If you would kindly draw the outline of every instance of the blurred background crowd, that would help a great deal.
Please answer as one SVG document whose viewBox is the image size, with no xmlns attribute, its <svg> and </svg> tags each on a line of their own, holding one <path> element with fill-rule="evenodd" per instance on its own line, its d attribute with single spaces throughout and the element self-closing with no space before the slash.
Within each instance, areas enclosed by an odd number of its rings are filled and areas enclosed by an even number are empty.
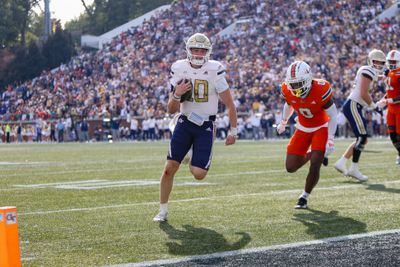
<svg viewBox="0 0 400 267">
<path fill-rule="evenodd" d="M 394 2 L 387 0 L 316 1 L 286 0 L 267 1 L 261 0 L 200 0 L 196 1 L 175 1 L 170 9 L 159 13 L 139 26 L 121 34 L 111 42 L 96 52 L 81 52 L 67 63 L 53 70 L 45 71 L 38 77 L 22 83 L 7 86 L 0 97 L 0 114 L 3 125 L 0 133 L 5 141 L 9 135 L 12 140 L 31 141 L 101 140 L 110 135 L 115 139 L 152 140 L 169 138 L 168 124 L 171 117 L 166 112 L 169 90 L 169 68 L 173 62 L 186 57 L 184 41 L 195 32 L 201 32 L 209 36 L 213 44 L 212 59 L 221 61 L 227 67 L 227 78 L 234 96 L 239 116 L 239 138 L 257 139 L 276 138 L 274 125 L 280 122 L 283 103 L 279 96 L 280 88 L 286 69 L 292 61 L 300 59 L 310 63 L 315 77 L 328 80 L 335 92 L 335 103 L 340 108 L 351 90 L 357 69 L 366 63 L 366 56 L 373 47 L 387 52 L 400 47 L 400 16 L 387 20 L 378 21 L 377 16 Z M 380 136 L 385 135 L 385 118 L 380 113 L 368 112 L 370 133 Z M 217 121 L 218 137 L 223 138 L 229 128 L 225 107 L 221 104 Z M 343 115 L 339 113 L 338 136 L 349 136 L 349 130 Z M 385 92 L 384 82 L 378 82 L 374 87 L 373 96 L 376 102 Z M 238 20 L 234 34 L 227 36 L 218 36 L 221 30 Z M 287 135 L 293 133 L 293 121 Z M 30 124 L 22 123 L 27 121 L 34 122 Z"/>
</svg>

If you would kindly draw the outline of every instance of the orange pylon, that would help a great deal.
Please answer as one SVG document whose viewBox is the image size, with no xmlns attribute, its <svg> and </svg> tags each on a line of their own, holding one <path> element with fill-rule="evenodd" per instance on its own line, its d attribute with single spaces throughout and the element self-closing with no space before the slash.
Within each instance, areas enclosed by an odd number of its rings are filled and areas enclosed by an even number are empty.
<svg viewBox="0 0 400 267">
<path fill-rule="evenodd" d="M 17 207 L 0 207 L 0 267 L 21 267 L 20 247 L 18 233 L 18 228 Z"/>
</svg>

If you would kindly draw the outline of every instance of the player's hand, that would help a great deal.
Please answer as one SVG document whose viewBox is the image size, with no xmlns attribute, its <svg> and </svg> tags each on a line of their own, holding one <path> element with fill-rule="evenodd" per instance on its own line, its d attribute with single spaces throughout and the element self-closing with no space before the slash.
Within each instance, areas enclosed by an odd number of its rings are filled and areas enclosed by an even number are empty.
<svg viewBox="0 0 400 267">
<path fill-rule="evenodd" d="M 236 140 L 237 137 L 233 135 L 229 134 L 228 135 L 225 141 L 225 145 L 231 145 L 235 144 Z"/>
<path fill-rule="evenodd" d="M 368 107 L 372 110 L 375 110 L 377 107 L 377 103 L 376 103 L 372 101 Z"/>
<path fill-rule="evenodd" d="M 174 92 L 176 96 L 180 97 L 181 96 L 188 91 L 191 90 L 191 83 L 189 79 L 181 79 L 177 84 L 175 88 L 175 92 Z"/>
<path fill-rule="evenodd" d="M 279 135 L 283 133 L 283 131 L 284 133 L 286 128 L 287 122 L 288 121 L 283 120 L 278 124 L 277 128 L 277 132 Z"/>
<path fill-rule="evenodd" d="M 387 106 L 388 100 L 385 98 L 383 98 L 377 102 L 377 107 L 381 109 L 382 109 Z"/>
<path fill-rule="evenodd" d="M 334 144 L 333 137 L 329 137 L 326 145 L 326 148 L 324 157 L 327 157 L 334 152 Z"/>
</svg>

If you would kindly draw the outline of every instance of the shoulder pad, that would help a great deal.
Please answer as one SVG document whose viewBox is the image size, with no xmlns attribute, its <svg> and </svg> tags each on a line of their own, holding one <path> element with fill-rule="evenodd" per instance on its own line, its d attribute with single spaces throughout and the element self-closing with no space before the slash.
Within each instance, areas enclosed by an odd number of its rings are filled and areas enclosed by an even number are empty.
<svg viewBox="0 0 400 267">
<path fill-rule="evenodd" d="M 364 74 L 371 77 L 372 79 L 376 79 L 377 75 L 376 70 L 369 66 L 362 66 L 361 68 L 360 66 L 359 72 L 362 74 Z"/>
<path fill-rule="evenodd" d="M 206 68 L 208 70 L 212 71 L 216 71 L 218 73 L 222 71 L 225 71 L 225 67 L 218 61 L 212 60 L 208 60 L 206 64 L 205 63 L 204 68 Z"/>
<path fill-rule="evenodd" d="M 286 98 L 286 94 L 285 94 L 288 89 L 286 82 L 284 82 L 281 84 L 281 88 L 280 93 L 281 97 L 282 97 Z"/>
<path fill-rule="evenodd" d="M 313 84 L 318 85 L 319 88 L 323 89 L 327 90 L 326 89 L 330 88 L 330 83 L 327 81 L 323 79 L 313 79 Z"/>
<path fill-rule="evenodd" d="M 176 72 L 180 72 L 187 68 L 188 67 L 188 63 L 187 59 L 183 59 L 185 60 L 179 60 L 175 62 L 172 64 L 171 69 L 172 74 L 174 74 Z"/>
</svg>

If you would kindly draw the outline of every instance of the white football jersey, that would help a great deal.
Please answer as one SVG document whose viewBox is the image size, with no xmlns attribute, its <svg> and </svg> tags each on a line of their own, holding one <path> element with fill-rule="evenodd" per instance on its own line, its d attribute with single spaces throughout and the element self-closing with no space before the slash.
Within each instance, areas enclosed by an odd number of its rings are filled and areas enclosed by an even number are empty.
<svg viewBox="0 0 400 267">
<path fill-rule="evenodd" d="M 363 106 L 368 106 L 368 104 L 362 99 L 361 95 L 361 91 L 360 87 L 361 83 L 361 77 L 364 75 L 370 76 L 373 82 L 370 85 L 370 88 L 367 90 L 371 90 L 374 81 L 378 81 L 378 75 L 377 71 L 373 68 L 369 66 L 366 65 L 359 68 L 357 72 L 356 77 L 353 88 L 348 98 L 362 105 Z"/>
<path fill-rule="evenodd" d="M 218 94 L 228 89 L 229 87 L 225 77 L 226 73 L 225 69 L 220 62 L 212 60 L 207 61 L 202 67 L 198 69 L 192 68 L 188 60 L 179 60 L 174 63 L 171 68 L 171 76 L 170 83 L 174 88 L 179 80 L 186 79 L 190 79 L 192 83 L 192 101 L 186 101 L 181 103 L 180 110 L 181 113 L 187 116 L 192 112 L 196 113 L 206 119 L 208 116 L 217 114 L 218 108 L 218 100 L 219 102 Z"/>
</svg>

